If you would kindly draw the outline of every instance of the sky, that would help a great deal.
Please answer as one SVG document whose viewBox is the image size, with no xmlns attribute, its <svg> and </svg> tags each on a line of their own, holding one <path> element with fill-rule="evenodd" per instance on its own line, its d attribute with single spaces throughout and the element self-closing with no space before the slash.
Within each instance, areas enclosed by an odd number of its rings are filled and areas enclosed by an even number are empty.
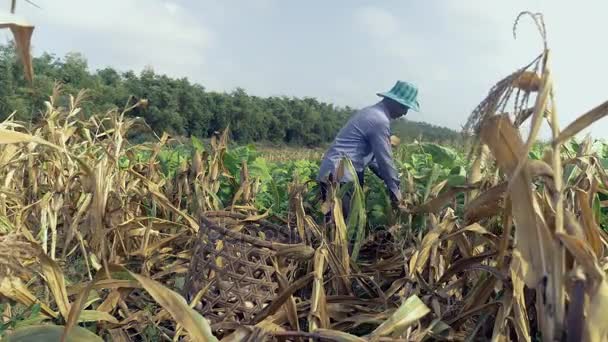
<svg viewBox="0 0 608 342">
<path fill-rule="evenodd" d="M 398 80 L 406 80 L 419 86 L 421 111 L 407 115 L 410 119 L 458 129 L 494 83 L 529 62 L 541 52 L 542 43 L 531 20 L 526 18 L 521 22 L 514 40 L 512 28 L 517 13 L 527 10 L 544 14 L 551 51 L 557 109 L 562 128 L 583 113 L 608 99 L 605 83 L 607 73 L 608 47 L 605 43 L 604 17 L 608 10 L 608 2 L 604 0 L 517 0 L 503 1 L 481 0 L 375 0 L 293 1 L 275 0 L 32 0 L 39 8 L 19 0 L 16 13 L 36 26 L 33 38 L 33 53 L 51 52 L 60 57 L 73 50 L 86 56 L 92 70 L 110 66 L 122 71 L 150 66 L 158 73 L 187 78 L 213 91 L 230 91 L 240 86 L 251 94 L 262 96 L 281 95 L 318 98 L 324 101 L 358 108 L 375 103 L 377 92 L 386 91 Z M 597 123 L 590 131 L 596 137 L 608 138 L 608 119 Z M 0 39 L 9 40 L 8 32 L 4 32 Z M 4 0 L 7 10 L 10 1 Z"/>
</svg>

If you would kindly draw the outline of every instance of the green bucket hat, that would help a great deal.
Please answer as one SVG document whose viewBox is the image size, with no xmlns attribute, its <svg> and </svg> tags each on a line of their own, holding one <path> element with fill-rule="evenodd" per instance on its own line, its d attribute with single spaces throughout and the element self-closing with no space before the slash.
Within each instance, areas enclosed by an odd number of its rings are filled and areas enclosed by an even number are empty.
<svg viewBox="0 0 608 342">
<path fill-rule="evenodd" d="M 417 112 L 419 111 L 419 103 L 417 99 L 418 91 L 417 87 L 409 82 L 402 81 L 398 81 L 391 90 L 387 92 L 379 93 L 376 95 L 383 97 L 389 98 Z"/>
</svg>

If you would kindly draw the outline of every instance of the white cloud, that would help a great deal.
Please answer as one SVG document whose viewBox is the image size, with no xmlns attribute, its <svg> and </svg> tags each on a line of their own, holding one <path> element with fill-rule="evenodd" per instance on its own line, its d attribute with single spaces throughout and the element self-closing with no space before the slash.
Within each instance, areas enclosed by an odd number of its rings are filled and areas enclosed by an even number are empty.
<svg viewBox="0 0 608 342">
<path fill-rule="evenodd" d="M 438 123 L 429 113 L 437 113 L 444 112 L 439 102 L 428 102 L 424 99 L 433 99 L 432 93 L 437 94 L 438 89 L 437 84 L 450 80 L 454 73 L 445 63 L 446 56 L 441 56 L 441 46 L 430 37 L 427 32 L 415 27 L 417 23 L 412 23 L 412 14 L 400 20 L 387 10 L 379 7 L 365 7 L 355 10 L 353 19 L 365 39 L 360 44 L 370 44 L 376 53 L 374 55 L 376 65 L 383 70 L 375 73 L 373 85 L 390 88 L 397 79 L 411 81 L 421 89 L 419 94 L 424 118 L 418 114 L 413 115 L 415 120 L 425 120 Z M 354 95 L 360 99 L 369 97 L 362 95 L 374 93 L 372 87 L 361 86 L 361 91 Z M 447 122 L 442 123 L 454 126 L 455 121 Z"/>
<path fill-rule="evenodd" d="M 373 36 L 379 38 L 391 37 L 398 32 L 399 28 L 398 22 L 395 16 L 394 16 L 386 10 L 378 7 L 370 6 L 362 7 L 355 10 L 355 20 L 366 30 Z"/>
<path fill-rule="evenodd" d="M 192 70 L 203 68 L 205 61 L 205 53 L 212 41 L 212 32 L 202 24 L 200 18 L 195 18 L 174 2 L 167 1 L 135 0 L 116 0 L 94 1 L 70 0 L 55 0 L 40 4 L 44 10 L 28 10 L 28 15 L 37 26 L 37 32 L 34 36 L 34 46 L 53 46 L 54 42 L 39 42 L 46 33 L 63 34 L 55 42 L 70 45 L 71 49 L 83 52 L 93 64 L 112 64 L 124 69 L 140 69 L 147 65 L 152 65 L 159 72 L 182 76 L 189 75 Z M 104 55 L 104 60 L 97 60 L 96 55 Z"/>
<path fill-rule="evenodd" d="M 164 5 L 167 10 L 170 14 L 175 15 L 180 9 L 179 5 L 173 2 L 165 2 Z"/>
<path fill-rule="evenodd" d="M 371 43 L 378 53 L 386 55 L 390 57 L 401 59 L 403 61 L 421 57 L 422 50 L 420 46 L 423 42 L 421 37 L 415 34 L 412 34 L 410 30 L 398 20 L 396 16 L 392 14 L 387 10 L 380 7 L 369 6 L 359 8 L 354 11 L 354 21 L 360 31 L 372 39 Z"/>
<path fill-rule="evenodd" d="M 457 127 L 465 121 L 470 112 L 483 98 L 494 83 L 529 62 L 541 52 L 542 45 L 536 28 L 528 16 L 522 19 L 517 29 L 517 39 L 513 38 L 512 30 L 515 17 L 523 10 L 544 12 L 548 31 L 549 45 L 552 49 L 553 72 L 561 124 L 565 126 L 580 113 L 606 100 L 603 76 L 605 72 L 604 62 L 608 57 L 608 49 L 601 44 L 603 31 L 598 28 L 597 23 L 602 21 L 602 15 L 608 11 L 608 3 L 584 0 L 576 6 L 572 3 L 538 0 L 531 4 L 527 1 L 517 0 L 502 2 L 445 0 L 427 2 L 416 7 L 416 16 L 406 14 L 398 19 L 380 4 L 375 7 L 366 7 L 355 10 L 353 20 L 367 39 L 359 43 L 374 47 L 378 51 L 377 64 L 396 77 L 411 77 L 421 90 L 422 113 L 417 119 L 427 120 L 433 123 Z M 592 133 L 604 136 L 608 124 L 608 120 L 594 126 Z"/>
<path fill-rule="evenodd" d="M 501 77 L 530 61 L 542 50 L 542 44 L 536 27 L 529 16 L 522 17 L 517 28 L 517 39 L 513 39 L 511 28 L 517 14 L 524 10 L 543 13 L 547 31 L 549 46 L 552 51 L 551 59 L 557 105 L 562 127 L 570 123 L 580 114 L 606 100 L 605 83 L 605 62 L 608 57 L 608 48 L 600 43 L 604 38 L 604 31 L 599 28 L 598 23 L 603 21 L 603 17 L 608 10 L 608 3 L 601 1 L 583 0 L 577 3 L 545 0 L 528 1 L 516 0 L 505 2 L 489 2 L 481 0 L 460 1 L 456 0 L 448 0 L 442 8 L 455 24 L 459 24 L 459 29 L 468 31 L 473 39 L 484 44 L 474 44 L 474 49 L 465 52 L 480 61 L 483 68 L 491 72 L 478 75 L 474 78 L 478 83 L 488 76 Z M 608 120 L 602 120 L 594 125 L 590 131 L 596 136 L 607 137 Z M 495 81 L 488 78 L 488 82 Z"/>
<path fill-rule="evenodd" d="M 498 2 L 483 0 L 386 1 L 366 2 L 369 6 L 358 6 L 363 2 L 321 2 L 303 3 L 274 0 L 235 1 L 230 0 L 36 0 L 42 9 L 23 4 L 18 6 L 18 13 L 37 26 L 34 35 L 34 54 L 49 50 L 60 57 L 69 51 L 83 52 L 93 68 L 109 65 L 122 70 L 139 69 L 151 64 L 156 71 L 174 76 L 186 76 L 214 90 L 230 90 L 239 85 L 258 95 L 284 93 L 300 96 L 315 96 L 343 104 L 362 107 L 375 99 L 374 92 L 391 87 L 396 79 L 410 80 L 420 86 L 422 113 L 411 115 L 414 119 L 458 128 L 495 82 L 531 60 L 540 52 L 541 47 L 535 28 L 528 18 L 521 23 L 516 41 L 512 35 L 513 20 L 521 10 L 542 11 L 545 15 L 553 61 L 556 93 L 562 125 L 569 123 L 579 114 L 605 100 L 604 78 L 608 53 L 601 24 L 608 9 L 608 2 L 593 0 L 574 2 L 547 0 L 515 0 Z M 594 126 L 593 132 L 607 137 L 608 122 Z"/>
</svg>

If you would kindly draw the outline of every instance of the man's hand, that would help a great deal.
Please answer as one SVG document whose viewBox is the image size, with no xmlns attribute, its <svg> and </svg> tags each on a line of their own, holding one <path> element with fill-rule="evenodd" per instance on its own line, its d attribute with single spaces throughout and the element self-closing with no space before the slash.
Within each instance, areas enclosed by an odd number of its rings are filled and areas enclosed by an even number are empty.
<svg viewBox="0 0 608 342">
<path fill-rule="evenodd" d="M 405 214 L 410 213 L 410 211 L 407 205 L 404 201 L 392 201 L 392 205 L 393 209 L 394 210 L 401 214 Z"/>
<path fill-rule="evenodd" d="M 404 204 L 399 204 L 397 210 L 398 210 L 400 214 L 406 214 L 410 213 L 410 211 L 408 207 Z"/>
<path fill-rule="evenodd" d="M 399 203 L 393 206 L 393 207 L 396 212 L 396 213 L 398 216 L 407 214 L 411 214 L 411 210 L 410 209 L 406 204 L 402 203 Z"/>
</svg>

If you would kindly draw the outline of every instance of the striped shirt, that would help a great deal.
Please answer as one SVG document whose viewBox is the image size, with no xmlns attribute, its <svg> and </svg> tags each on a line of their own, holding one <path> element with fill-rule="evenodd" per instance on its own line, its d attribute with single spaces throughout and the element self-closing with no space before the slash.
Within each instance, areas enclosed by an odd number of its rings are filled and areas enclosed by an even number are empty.
<svg viewBox="0 0 608 342">
<path fill-rule="evenodd" d="M 380 101 L 375 105 L 363 109 L 357 112 L 353 116 L 340 131 L 329 149 L 326 153 L 321 164 L 317 180 L 321 182 L 327 182 L 329 175 L 335 173 L 341 159 L 345 157 L 351 160 L 356 172 L 362 172 L 369 166 L 385 183 L 393 200 L 400 200 L 401 198 L 399 178 L 393 162 L 390 141 L 390 117 L 388 111 Z M 353 181 L 355 175 L 345 170 L 344 178 L 339 181 L 344 182 Z"/>
</svg>

